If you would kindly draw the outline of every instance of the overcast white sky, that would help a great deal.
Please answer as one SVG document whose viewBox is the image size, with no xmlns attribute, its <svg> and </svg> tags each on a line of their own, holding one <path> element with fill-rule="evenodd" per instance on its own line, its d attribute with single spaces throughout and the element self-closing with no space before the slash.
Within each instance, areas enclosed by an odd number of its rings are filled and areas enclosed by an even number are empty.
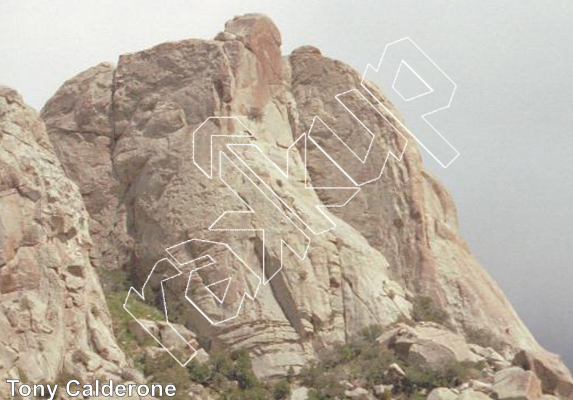
<svg viewBox="0 0 573 400">
<path fill-rule="evenodd" d="M 17 0 L 0 0 L 0 83 L 18 89 L 30 104 L 39 109 L 64 81 L 79 72 L 102 61 L 116 61 L 119 54 L 143 49 L 165 41 L 195 37 L 212 38 L 232 16 L 249 12 L 263 12 L 272 17 L 282 31 L 285 54 L 301 44 L 314 44 L 325 54 L 348 63 L 362 71 L 367 63 L 377 63 L 387 43 L 409 35 L 457 83 L 458 88 L 451 107 L 432 120 L 436 126 L 460 152 L 461 156 L 446 170 L 428 157 L 429 168 L 444 181 L 456 200 L 463 234 L 484 266 L 491 272 L 540 342 L 551 350 L 564 355 L 569 364 L 573 366 L 573 256 L 573 162 L 571 156 L 573 148 L 573 6 L 569 0 L 407 1 L 403 0 L 351 1 L 307 1 L 297 4 L 293 1 L 179 1 L 53 0 L 49 2 Z"/>
</svg>

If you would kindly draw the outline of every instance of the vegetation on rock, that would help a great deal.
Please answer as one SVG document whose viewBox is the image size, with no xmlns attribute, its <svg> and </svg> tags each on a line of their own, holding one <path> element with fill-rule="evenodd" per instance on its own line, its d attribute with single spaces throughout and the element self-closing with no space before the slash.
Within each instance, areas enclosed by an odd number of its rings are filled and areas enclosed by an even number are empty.
<svg viewBox="0 0 573 400">
<path fill-rule="evenodd" d="M 319 361 L 302 370 L 300 376 L 301 384 L 310 388 L 309 399 L 314 400 L 327 400 L 345 397 L 345 382 L 349 382 L 354 385 L 372 390 L 377 385 L 394 385 L 394 398 L 412 400 L 425 397 L 419 397 L 436 387 L 454 387 L 470 379 L 476 379 L 481 377 L 482 364 L 466 362 L 452 362 L 448 363 L 438 370 L 427 369 L 415 364 L 411 364 L 390 350 L 384 351 L 375 340 L 377 336 L 372 332 L 382 332 L 381 327 L 370 327 L 363 330 L 361 337 L 347 344 L 337 345 L 322 354 Z M 398 380 L 391 378 L 386 372 L 392 364 L 396 364 L 406 372 L 406 377 Z"/>
</svg>

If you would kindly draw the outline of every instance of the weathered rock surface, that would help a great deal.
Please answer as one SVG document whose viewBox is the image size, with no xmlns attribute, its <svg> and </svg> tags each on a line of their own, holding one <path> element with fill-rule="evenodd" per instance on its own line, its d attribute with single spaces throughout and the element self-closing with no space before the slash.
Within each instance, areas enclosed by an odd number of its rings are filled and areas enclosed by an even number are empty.
<svg viewBox="0 0 573 400">
<path fill-rule="evenodd" d="M 523 350 L 516 354 L 513 360 L 513 364 L 527 370 L 534 372 L 537 377 L 541 380 L 543 391 L 547 393 L 554 393 L 565 398 L 569 398 L 573 397 L 573 385 L 570 372 L 564 366 L 560 357 L 544 352 L 531 352 Z"/>
<path fill-rule="evenodd" d="M 201 172 L 191 158 L 203 165 L 222 150 L 233 159 L 224 142 L 256 143 L 270 160 L 285 168 L 286 151 L 301 134 L 308 131 L 316 114 L 345 140 L 350 138 L 359 153 L 368 148 L 359 125 L 334 96 L 352 89 L 373 100 L 360 86 L 361 74 L 338 61 L 324 57 L 316 47 L 304 46 L 285 58 L 280 55 L 281 35 L 269 18 L 252 14 L 232 19 L 214 40 L 189 40 L 162 44 L 147 50 L 121 56 L 116 67 L 103 63 L 67 81 L 41 111 L 51 139 L 67 175 L 78 185 L 89 213 L 89 228 L 95 243 L 89 256 L 99 268 L 128 270 L 139 289 L 157 260 L 165 257 L 165 248 L 195 237 L 227 243 L 261 276 L 264 253 L 267 271 L 277 271 L 281 258 L 281 241 L 266 241 L 263 249 L 261 232 L 210 232 L 206 229 L 226 210 L 244 210 L 243 199 L 257 212 L 226 228 L 237 229 L 276 221 L 274 236 L 285 238 L 294 249 L 304 249 L 305 237 L 271 206 L 254 185 L 227 163 L 221 167 L 239 198 L 218 178 L 219 164 L 215 162 L 212 180 Z M 302 227 L 312 240 L 304 261 L 287 251 L 282 271 L 267 285 L 262 285 L 254 302 L 246 300 L 240 316 L 220 327 L 211 325 L 194 310 L 179 308 L 182 323 L 211 348 L 250 349 L 255 371 L 261 376 L 284 375 L 289 366 L 299 368 L 315 357 L 317 349 L 354 336 L 367 325 L 387 325 L 410 318 L 414 296 L 430 296 L 457 331 L 467 333 L 483 329 L 514 352 L 520 349 L 547 354 L 541 349 L 491 278 L 476 261 L 458 233 L 456 209 L 446 190 L 424 169 L 419 152 L 410 140 L 401 162 L 390 157 L 381 179 L 365 186 L 346 207 L 327 209 L 337 228 L 317 236 Z M 368 167 L 361 166 L 326 129 L 315 128 L 313 135 L 344 167 L 365 177 L 374 176 L 384 162 L 388 149 L 400 149 L 405 143 L 384 118 L 354 92 L 343 100 L 377 136 L 371 150 L 374 160 Z M 295 146 L 290 159 L 293 179 L 277 178 L 265 159 L 252 154 L 244 155 L 252 169 L 262 177 L 282 199 L 292 200 L 296 210 L 304 213 L 312 226 L 324 224 L 323 216 L 313 211 L 316 204 L 335 204 L 342 199 L 340 192 L 304 189 L 304 149 Z M 419 345 L 410 344 L 408 352 L 425 362 L 438 363 L 445 348 L 449 358 L 471 360 L 479 357 L 452 331 L 442 338 L 428 327 Z M 313 186 L 348 186 L 348 179 L 312 145 L 308 149 L 308 169 Z M 245 128 L 232 120 L 213 120 L 203 126 L 196 149 L 192 147 L 194 131 L 210 116 L 237 116 L 255 135 L 255 139 L 215 139 L 210 153 L 210 135 L 244 135 Z M 552 393 L 572 382 L 565 367 L 558 361 L 541 374 L 559 376 L 560 384 L 546 378 L 543 386 Z M 210 245 L 191 249 L 194 257 L 209 254 Z M 202 307 L 217 307 L 212 297 L 199 300 Z M 231 298 L 241 297 L 243 285 L 227 294 Z M 200 279 L 216 279 L 216 273 L 208 273 Z M 371 87 L 376 97 L 385 102 L 383 95 Z"/>
<path fill-rule="evenodd" d="M 43 123 L 34 110 L 27 106 L 16 92 L 0 86 L 0 380 L 11 378 L 27 379 L 31 382 L 54 382 L 64 372 L 85 379 L 104 376 L 116 378 L 126 372 L 127 364 L 124 355 L 117 346 L 111 327 L 109 314 L 98 279 L 89 260 L 90 236 L 88 230 L 89 217 L 77 187 L 65 174 L 54 152 Z M 0 397 L 8 399 L 7 385 L 0 385 Z"/>
<path fill-rule="evenodd" d="M 390 156 L 380 180 L 363 186 L 361 191 L 347 207 L 330 209 L 333 213 L 357 229 L 368 241 L 370 245 L 381 252 L 387 260 L 393 273 L 406 288 L 432 297 L 448 315 L 450 324 L 469 330 L 477 330 L 483 327 L 503 341 L 522 348 L 538 348 L 537 344 L 493 280 L 477 262 L 458 232 L 455 204 L 443 186 L 425 170 L 419 152 L 411 139 L 400 162 Z M 296 134 L 308 131 L 316 114 L 343 138 L 353 134 L 352 141 L 359 141 L 366 131 L 340 103 L 335 96 L 356 87 L 366 98 L 373 99 L 366 91 L 360 88 L 361 74 L 340 62 L 315 53 L 295 51 L 288 58 L 292 79 L 291 88 L 296 106 L 293 129 Z M 386 151 L 399 149 L 400 138 L 385 120 L 373 113 L 365 111 L 364 101 L 355 96 L 343 98 L 345 106 L 354 111 L 373 133 L 380 133 L 379 139 L 369 151 L 386 156 Z M 319 133 L 323 147 L 337 155 L 337 162 L 348 166 L 350 171 L 360 171 L 369 177 L 375 174 L 383 160 L 373 164 L 373 171 L 360 166 L 361 162 L 348 151 L 341 151 L 338 139 L 322 129 Z M 315 185 L 342 184 L 333 165 L 326 163 L 310 170 Z M 386 102 L 384 95 L 373 86 L 369 89 L 380 100 Z M 384 115 L 389 121 L 393 117 Z"/>
<path fill-rule="evenodd" d="M 74 181 L 78 186 L 89 214 L 89 230 L 95 244 L 91 250 L 90 257 L 95 266 L 110 269 L 122 268 L 129 260 L 131 244 L 126 231 L 126 211 L 120 200 L 123 194 L 114 173 L 110 153 L 115 140 L 111 123 L 113 78 L 115 69 L 112 64 L 103 63 L 82 73 L 65 83 L 47 103 L 42 112 L 42 116 L 57 154 L 68 177 Z M 83 160 L 81 164 L 76 162 L 79 158 Z"/>
<path fill-rule="evenodd" d="M 164 346 L 171 351 L 180 351 L 182 350 L 181 346 L 183 342 L 176 336 L 175 330 L 185 339 L 187 343 L 191 344 L 194 348 L 199 348 L 199 344 L 197 343 L 196 336 L 193 332 L 188 331 L 185 327 L 174 324 L 176 330 L 171 329 L 170 326 L 165 322 L 159 322 L 147 320 L 139 320 L 139 322 L 134 320 L 129 322 L 129 329 L 139 343 L 144 344 L 148 343 L 154 339 L 147 333 L 150 332 L 161 341 Z M 200 362 L 205 362 L 203 358 Z"/>
<path fill-rule="evenodd" d="M 308 394 L 308 388 L 304 387 L 298 387 L 294 389 L 293 389 L 289 398 L 289 400 L 307 400 Z"/>
<path fill-rule="evenodd" d="M 161 45 L 146 51 L 122 56 L 114 73 L 112 96 L 106 100 L 113 104 L 110 123 L 101 138 L 113 137 L 105 160 L 107 141 L 100 147 L 84 145 L 92 137 L 70 128 L 76 119 L 76 108 L 62 117 L 59 102 L 74 92 L 80 104 L 93 103 L 92 97 L 105 98 L 88 90 L 82 91 L 73 87 L 104 87 L 109 84 L 108 66 L 99 66 L 66 83 L 42 111 L 56 148 L 67 171 L 84 171 L 85 177 L 72 176 L 86 197 L 87 208 L 97 211 L 91 218 L 101 220 L 92 236 L 102 249 L 111 249 L 118 241 L 116 235 L 100 234 L 106 215 L 124 215 L 103 231 L 129 232 L 129 239 L 119 244 L 133 242 L 132 255 L 122 259 L 136 260 L 122 266 L 129 270 L 137 268 L 134 274 L 142 284 L 151 268 L 169 246 L 191 238 L 200 238 L 224 209 L 233 209 L 239 202 L 224 184 L 207 179 L 191 161 L 191 133 L 208 117 L 214 115 L 239 115 L 257 136 L 257 143 L 281 166 L 285 160 L 284 146 L 294 142 L 289 117 L 289 69 L 280 56 L 280 37 L 273 24 L 266 18 L 252 16 L 227 25 L 242 40 L 222 41 L 189 40 Z M 301 367 L 314 353 L 313 346 L 340 341 L 371 324 L 389 324 L 401 317 L 409 317 L 410 305 L 403 290 L 390 279 L 388 261 L 352 227 L 338 219 L 336 230 L 314 238 L 306 260 L 289 256 L 281 273 L 259 292 L 256 303 L 247 302 L 242 314 L 223 328 L 215 329 L 194 317 L 182 321 L 201 336 L 213 338 L 213 347 L 218 343 L 235 348 L 245 347 L 253 350 L 255 371 L 262 374 L 284 374 L 288 366 Z M 217 239 L 228 244 L 256 270 L 262 271 L 262 242 L 259 233 L 230 234 L 222 232 Z M 320 204 L 317 194 L 299 182 L 286 182 L 277 192 L 287 198 L 296 197 L 309 204 Z M 279 218 L 246 182 L 238 190 L 251 203 L 266 207 L 264 218 Z M 92 188 L 104 197 L 113 192 L 100 178 L 111 173 L 119 186 L 117 199 L 91 197 Z M 265 246 L 267 264 L 274 265 L 280 258 L 280 242 Z M 111 106 L 93 107 L 94 120 L 103 120 Z M 214 133 L 231 132 L 241 127 L 229 124 L 213 127 Z M 282 235 L 304 240 L 291 226 L 285 226 Z M 103 84 L 93 86 L 84 81 L 90 75 Z M 302 169 L 302 158 L 298 150 L 295 155 L 297 169 Z M 260 117 L 253 117 L 253 109 L 260 110 Z M 243 293 L 230 293 L 226 296 L 239 296 Z M 108 210 L 117 203 L 117 211 Z M 93 151 L 101 160 L 94 160 Z M 65 149 L 78 149 L 76 153 Z"/>
<path fill-rule="evenodd" d="M 512 367 L 496 373 L 494 380 L 493 390 L 499 400 L 534 400 L 538 398 L 542 395 L 541 383 L 532 371 L 525 371 L 518 367 Z"/>
<path fill-rule="evenodd" d="M 456 399 L 457 400 L 490 400 L 491 398 L 485 394 L 480 392 L 476 391 L 470 389 L 461 393 Z"/>
<path fill-rule="evenodd" d="M 476 363 L 485 359 L 472 351 L 470 347 L 463 336 L 455 333 L 437 324 L 431 323 L 422 323 L 414 328 L 405 324 L 401 324 L 385 333 L 377 339 L 380 344 L 383 348 L 394 350 L 399 355 L 413 364 L 422 366 L 431 369 L 438 369 L 449 363 Z"/>
<path fill-rule="evenodd" d="M 455 391 L 450 389 L 444 388 L 436 388 L 431 391 L 427 398 L 427 400 L 457 400 L 459 394 Z"/>
</svg>

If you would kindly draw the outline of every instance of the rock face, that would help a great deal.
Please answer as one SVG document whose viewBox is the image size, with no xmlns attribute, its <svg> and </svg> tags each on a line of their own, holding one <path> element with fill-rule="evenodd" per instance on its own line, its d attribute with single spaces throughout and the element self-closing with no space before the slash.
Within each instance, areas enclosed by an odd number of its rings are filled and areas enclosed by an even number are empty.
<svg viewBox="0 0 573 400">
<path fill-rule="evenodd" d="M 559 357 L 545 352 L 530 352 L 522 350 L 516 354 L 513 360 L 513 364 L 527 370 L 534 372 L 537 377 L 541 380 L 543 391 L 547 393 L 555 393 L 565 398 L 570 398 L 573 394 L 573 384 L 569 378 L 570 373 L 563 365 Z"/>
<path fill-rule="evenodd" d="M 427 400 L 457 400 L 458 396 L 458 394 L 454 391 L 450 389 L 442 388 L 437 388 L 433 390 L 432 390 L 428 396 Z"/>
<path fill-rule="evenodd" d="M 426 323 L 414 328 L 401 324 L 396 328 L 385 333 L 378 340 L 381 345 L 385 348 L 394 350 L 400 356 L 414 364 L 431 369 L 438 369 L 443 366 L 453 362 L 460 363 L 475 363 L 486 359 L 475 353 L 462 336 L 437 325 L 437 324 Z"/>
<path fill-rule="evenodd" d="M 484 326 L 501 340 L 523 348 L 537 347 L 534 340 L 494 282 L 474 258 L 458 232 L 456 208 L 450 196 L 443 186 L 425 170 L 418 150 L 410 139 L 402 161 L 390 157 L 380 180 L 364 186 L 348 207 L 330 209 L 333 213 L 357 229 L 373 248 L 381 252 L 388 261 L 393 277 L 399 278 L 400 283 L 415 293 L 429 295 L 448 314 L 451 324 L 467 331 L 479 329 Z M 296 103 L 295 134 L 308 131 L 314 115 L 318 115 L 332 129 L 344 135 L 364 131 L 336 98 L 337 94 L 356 88 L 367 98 L 371 98 L 365 90 L 360 89 L 361 74 L 341 63 L 314 52 L 295 50 L 289 57 L 291 76 L 291 89 Z M 384 120 L 363 112 L 360 117 L 372 132 L 382 131 L 380 143 L 370 150 L 384 154 L 386 149 L 397 149 L 399 139 Z M 361 170 L 370 177 L 374 173 L 359 166 L 359 161 L 340 151 L 336 139 L 329 135 L 322 145 L 338 156 L 337 161 L 349 166 L 350 170 Z M 334 168 L 329 163 L 310 170 L 317 187 L 324 179 L 333 184 Z M 362 101 L 346 97 L 345 105 L 352 110 L 363 110 Z M 369 90 L 385 103 L 384 95 L 371 86 Z"/>
<path fill-rule="evenodd" d="M 127 235 L 121 236 L 124 231 L 125 222 L 120 219 L 125 217 L 125 212 L 119 201 L 122 193 L 112 168 L 111 160 L 109 156 L 114 139 L 110 123 L 112 92 L 112 81 L 115 67 L 108 63 L 103 63 L 80 74 L 72 80 L 64 84 L 53 98 L 49 100 L 43 110 L 42 117 L 48 124 L 50 137 L 67 176 L 77 183 L 89 214 L 89 227 L 90 233 L 96 244 L 91 250 L 90 257 L 94 265 L 111 269 L 119 268 L 129 261 L 129 239 Z M 83 163 L 76 163 L 81 158 Z"/>
<path fill-rule="evenodd" d="M 55 382 L 65 372 L 88 380 L 96 376 L 119 377 L 126 371 L 127 364 L 124 355 L 117 346 L 111 327 L 109 314 L 100 285 L 89 258 L 91 241 L 88 229 L 89 218 L 77 187 L 65 174 L 55 153 L 42 122 L 35 111 L 25 105 L 21 97 L 11 89 L 0 86 L 0 381 L 13 378 L 35 382 Z M 8 393 L 0 392 L 2 398 L 9 398 Z M 2 385 L 0 390 L 7 390 L 7 385 Z"/>
<path fill-rule="evenodd" d="M 95 222 L 93 234 L 97 249 L 93 259 L 105 261 L 101 254 L 113 255 L 112 247 L 131 248 L 132 254 L 111 257 L 109 268 L 116 268 L 120 264 L 142 283 L 156 261 L 163 256 L 164 248 L 191 238 L 201 238 L 223 210 L 235 208 L 240 203 L 224 184 L 207 179 L 192 162 L 192 132 L 212 115 L 239 115 L 257 136 L 257 143 L 281 165 L 285 160 L 285 146 L 292 144 L 294 135 L 289 117 L 294 112 L 292 94 L 288 91 L 289 67 L 280 57 L 280 34 L 269 20 L 258 15 L 228 23 L 228 31 L 243 40 L 219 41 L 191 40 L 161 45 L 147 51 L 122 56 L 114 73 L 107 64 L 96 67 L 67 82 L 41 112 L 65 168 L 77 183 Z M 215 330 L 194 316 L 182 322 L 213 342 L 212 346 L 247 347 L 253 351 L 255 370 L 262 374 L 283 374 L 289 366 L 301 367 L 314 353 L 314 347 L 345 339 L 372 324 L 389 324 L 402 317 L 408 318 L 411 307 L 401 286 L 391 280 L 388 261 L 354 229 L 339 219 L 337 229 L 315 238 L 304 262 L 293 256 L 288 258 L 282 271 L 269 285 L 262 287 L 255 303 L 246 303 L 242 314 L 223 328 Z M 257 270 L 262 271 L 262 240 L 257 232 L 242 234 L 221 233 L 216 238 L 228 244 Z M 300 182 L 286 182 L 278 192 L 285 197 L 297 197 L 310 204 L 321 204 L 315 191 L 304 189 Z M 280 261 L 280 242 L 264 246 L 268 266 Z M 263 203 L 254 188 L 245 183 L 237 190 L 253 204 Z M 304 237 L 290 225 L 279 234 L 303 243 Z M 229 124 L 211 127 L 217 133 L 231 133 L 241 127 Z M 262 218 L 281 218 L 265 208 Z M 296 151 L 297 168 L 302 169 L 302 156 Z M 93 116 L 83 119 L 85 108 L 92 108 Z M 83 121 L 103 121 L 109 116 L 107 126 Z M 110 96 L 99 93 L 107 86 Z"/>
<path fill-rule="evenodd" d="M 343 100 L 378 137 L 372 144 L 373 161 L 363 167 L 325 127 L 314 126 L 313 136 L 346 170 L 358 172 L 363 177 L 375 176 L 385 161 L 387 150 L 399 151 L 405 144 L 404 138 L 363 99 L 375 100 L 360 85 L 361 74 L 342 63 L 322 56 L 318 49 L 306 45 L 285 58 L 280 55 L 281 34 L 266 16 L 251 14 L 230 20 L 214 40 L 189 40 L 162 44 L 145 51 L 120 56 L 118 65 L 100 64 L 67 81 L 41 111 L 49 136 L 67 176 L 77 184 L 90 217 L 84 214 L 78 197 L 78 207 L 85 219 L 73 232 L 62 221 L 59 242 L 70 236 L 88 239 L 87 224 L 94 242 L 89 255 L 97 268 L 128 270 L 136 287 L 141 288 L 156 261 L 165 257 L 165 248 L 195 238 L 227 243 L 261 277 L 265 260 L 266 278 L 284 266 L 268 285 L 261 285 L 255 301 L 246 301 L 238 317 L 216 327 L 182 304 L 175 304 L 181 323 L 197 334 L 198 341 L 209 348 L 250 349 L 255 371 L 261 376 L 284 375 L 289 367 L 300 368 L 316 355 L 318 349 L 352 337 L 369 325 L 387 325 L 412 318 L 412 306 L 417 296 L 429 296 L 445 314 L 450 325 L 463 335 L 483 329 L 513 353 L 520 349 L 544 353 L 485 270 L 477 263 L 458 233 L 456 209 L 446 190 L 424 169 L 419 152 L 410 139 L 401 162 L 390 157 L 381 179 L 364 186 L 345 208 L 330 208 L 326 212 L 337 228 L 318 235 L 288 220 L 261 195 L 270 191 L 253 176 L 255 172 L 283 199 L 290 199 L 312 226 L 324 226 L 324 217 L 313 210 L 315 205 L 345 203 L 344 191 L 305 189 L 304 148 L 296 145 L 290 152 L 290 178 L 281 177 L 267 159 L 245 147 L 240 150 L 250 169 L 228 163 L 237 158 L 223 143 L 255 143 L 269 159 L 285 169 L 288 149 L 310 127 L 316 114 L 344 140 L 351 137 L 357 151 L 364 153 L 367 147 L 360 125 L 337 100 L 335 95 L 357 88 Z M 348 187 L 348 179 L 312 144 L 307 149 L 309 180 L 315 188 L 329 186 Z M 258 227 L 272 221 L 265 245 L 260 231 L 208 231 L 224 210 L 245 211 L 245 201 L 256 212 L 225 221 L 225 230 Z M 551 391 L 571 381 L 570 373 L 557 362 L 559 384 L 548 384 Z M 422 347 L 409 351 L 429 361 L 433 353 L 429 338 Z M 212 247 L 206 244 L 189 250 L 194 258 L 208 254 Z M 256 138 L 216 138 L 211 142 L 212 135 L 245 135 L 247 127 Z M 208 166 L 213 157 L 213 179 L 206 176 L 195 163 Z M 238 285 L 227 293 L 230 299 L 242 297 L 244 286 Z M 217 306 L 210 297 L 197 300 L 205 309 Z M 304 261 L 293 253 L 305 251 L 307 234 L 311 242 Z M 7 244 L 2 257 L 13 257 L 15 246 Z M 284 238 L 292 248 L 283 255 L 279 238 Z M 232 119 L 205 120 L 211 116 L 239 118 L 244 125 Z M 46 138 L 33 146 L 52 149 Z M 73 194 L 76 189 L 67 179 L 59 178 L 59 185 L 69 184 Z M 473 355 L 466 347 L 453 358 Z M 379 100 L 387 102 L 375 87 L 369 88 Z M 217 279 L 217 273 L 207 272 L 201 279 Z M 84 269 L 91 272 L 88 259 L 83 255 Z M 220 172 L 229 179 L 229 187 L 218 177 Z M 59 171 L 57 159 L 46 163 Z M 201 130 L 193 148 L 194 133 L 201 125 Z M 21 161 L 12 159 L 8 165 L 17 167 Z M 42 196 L 51 192 L 36 188 Z M 71 283 L 78 278 L 71 270 Z"/>
<path fill-rule="evenodd" d="M 499 372 L 495 375 L 493 389 L 499 400 L 534 400 L 539 398 L 542 394 L 541 383 L 532 371 L 525 371 L 518 367 L 514 367 Z"/>
</svg>

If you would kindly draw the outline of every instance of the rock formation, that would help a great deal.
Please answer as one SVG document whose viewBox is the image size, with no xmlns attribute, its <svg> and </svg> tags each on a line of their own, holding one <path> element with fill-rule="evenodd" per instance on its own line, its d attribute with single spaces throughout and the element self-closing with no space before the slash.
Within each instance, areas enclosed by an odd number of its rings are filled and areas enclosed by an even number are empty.
<svg viewBox="0 0 573 400">
<path fill-rule="evenodd" d="M 111 326 L 110 317 L 98 278 L 89 259 L 91 240 L 88 230 L 89 217 L 77 187 L 65 174 L 55 153 L 43 123 L 35 111 L 25 105 L 21 97 L 11 89 L 0 87 L 0 338 L 0 380 L 19 379 L 23 382 L 58 382 L 66 376 L 76 376 L 86 380 L 98 376 L 130 380 L 141 378 L 140 374 L 128 368 L 125 356 L 116 343 Z M 9 398 L 7 385 L 1 385 L 1 398 Z"/>
<path fill-rule="evenodd" d="M 79 350 L 111 374 L 119 374 L 126 362 L 111 333 L 108 314 L 94 270 L 125 270 L 140 289 L 157 261 L 166 256 L 165 248 L 196 238 L 225 242 L 261 276 L 276 272 L 281 263 L 281 237 L 294 249 L 283 254 L 283 269 L 266 285 L 261 285 L 255 301 L 246 301 L 238 317 L 215 327 L 182 302 L 173 304 L 177 321 L 191 331 L 208 351 L 249 349 L 254 371 L 261 377 L 285 376 L 291 366 L 297 371 L 316 357 L 321 349 L 352 338 L 369 325 L 389 326 L 414 319 L 416 303 L 428 298 L 454 332 L 446 334 L 458 344 L 448 357 L 487 359 L 487 355 L 476 356 L 464 339 L 487 339 L 499 343 L 504 354 L 488 354 L 503 367 L 521 350 L 514 364 L 534 372 L 543 382 L 529 391 L 536 395 L 545 392 L 573 399 L 572 377 L 557 356 L 547 353 L 537 343 L 486 271 L 477 263 L 458 232 L 455 205 L 446 190 L 425 169 L 413 140 L 409 140 L 401 162 L 390 157 L 381 179 L 364 186 L 347 206 L 326 211 L 337 228 L 317 236 L 287 219 L 260 194 L 270 192 L 253 174 L 260 175 L 281 198 L 290 200 L 311 224 L 325 224 L 313 205 L 345 203 L 343 191 L 305 189 L 305 148 L 296 145 L 288 155 L 292 177 L 279 179 L 268 159 L 249 152 L 242 153 L 251 170 L 224 161 L 235 159 L 224 143 L 254 143 L 278 166 L 286 168 L 287 149 L 310 128 L 316 115 L 343 138 L 352 137 L 360 151 L 365 151 L 363 130 L 334 96 L 353 89 L 376 105 L 370 94 L 359 87 L 362 74 L 306 45 L 282 57 L 280 32 L 267 17 L 253 13 L 229 21 L 214 40 L 183 40 L 120 56 L 117 66 L 102 63 L 67 81 L 41 110 L 41 122 L 14 92 L 3 89 L 0 99 L 1 154 L 0 285 L 2 309 L 0 329 L 9 342 L 0 341 L 0 370 L 13 375 L 19 367 L 31 378 L 53 379 Z M 380 114 L 372 112 L 359 94 L 345 97 L 345 102 L 377 136 L 371 150 L 378 159 L 368 168 L 361 167 L 326 129 L 314 128 L 320 144 L 346 168 L 373 177 L 385 160 L 386 150 L 404 147 L 404 140 Z M 437 327 L 424 327 L 399 339 L 407 357 L 430 363 L 440 361 L 447 343 L 433 340 Z M 309 178 L 314 187 L 348 186 L 348 180 L 314 145 L 307 148 Z M 264 241 L 260 231 L 208 231 L 224 210 L 245 210 L 245 201 L 256 213 L 225 221 L 225 229 L 256 227 L 273 220 L 275 240 Z M 227 154 L 210 179 L 193 163 L 193 153 L 203 166 L 221 152 Z M 208 121 L 193 149 L 194 131 L 209 117 L 238 117 L 244 126 L 231 119 Z M 246 125 L 255 138 L 215 138 L 210 153 L 211 135 L 244 135 Z M 188 250 L 195 258 L 216 250 L 205 244 Z M 200 306 L 218 312 L 213 298 L 200 297 Z M 464 394 L 436 394 L 432 398 L 482 398 Z M 293 253 L 304 250 L 306 243 L 304 231 L 312 241 L 303 261 Z M 234 287 L 226 296 L 237 299 L 248 283 Z M 216 176 L 220 172 L 229 178 L 234 192 Z M 387 103 L 383 95 L 371 84 L 368 89 L 380 100 Z M 215 270 L 201 277 L 213 281 L 218 276 Z M 172 291 L 183 288 L 173 281 Z M 391 121 L 379 105 L 376 109 Z M 41 343 L 51 337 L 49 347 Z"/>
</svg>

